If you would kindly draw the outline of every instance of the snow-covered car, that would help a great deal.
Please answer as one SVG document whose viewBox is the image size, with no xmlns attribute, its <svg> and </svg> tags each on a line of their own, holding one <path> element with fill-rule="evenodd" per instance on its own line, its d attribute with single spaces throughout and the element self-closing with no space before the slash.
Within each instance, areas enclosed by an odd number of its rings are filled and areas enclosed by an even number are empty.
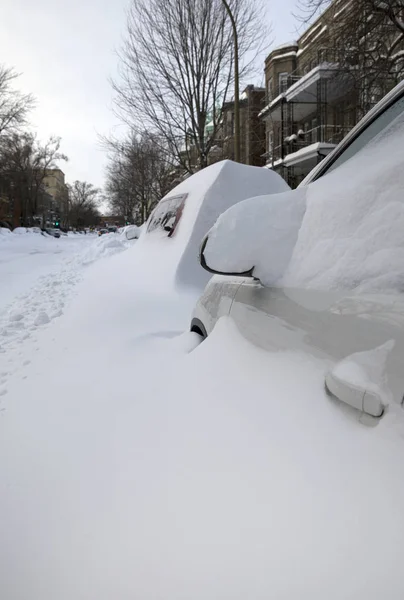
<svg viewBox="0 0 404 600">
<path fill-rule="evenodd" d="M 322 379 L 331 394 L 351 407 L 374 418 L 381 417 L 389 403 L 402 404 L 404 392 L 404 167 L 404 83 L 400 83 L 370 112 L 346 138 L 308 177 L 298 189 L 268 197 L 255 197 L 233 206 L 221 216 L 202 242 L 200 258 L 203 267 L 215 275 L 208 284 L 194 311 L 190 329 L 204 337 L 208 336 L 221 316 L 230 315 L 243 335 L 255 345 L 270 351 L 285 350 L 299 351 L 326 359 L 327 369 Z"/>
<path fill-rule="evenodd" d="M 56 238 L 60 238 L 61 236 L 60 232 L 58 229 L 50 228 L 46 228 L 45 231 L 47 234 L 51 236 Z"/>
<path fill-rule="evenodd" d="M 135 225 L 130 225 L 126 227 L 125 226 L 124 232 L 123 232 L 127 240 L 131 240 L 140 238 L 141 229 Z"/>
<path fill-rule="evenodd" d="M 167 263 L 167 271 L 172 272 L 176 284 L 181 285 L 193 286 L 203 289 L 209 278 L 207 272 L 202 269 L 198 259 L 198 252 L 201 240 L 213 225 L 220 214 L 230 207 L 254 194 L 263 194 L 278 193 L 290 188 L 278 174 L 267 169 L 238 164 L 229 160 L 225 160 L 211 165 L 184 180 L 161 199 L 151 214 L 139 240 L 139 245 L 148 244 L 151 252 L 158 247 L 161 259 Z"/>
</svg>

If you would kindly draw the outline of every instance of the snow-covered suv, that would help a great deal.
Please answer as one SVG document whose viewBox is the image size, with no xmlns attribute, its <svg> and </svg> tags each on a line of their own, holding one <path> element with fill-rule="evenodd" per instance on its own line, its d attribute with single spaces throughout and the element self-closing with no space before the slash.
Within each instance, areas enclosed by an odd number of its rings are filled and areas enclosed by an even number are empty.
<svg viewBox="0 0 404 600">
<path fill-rule="evenodd" d="M 243 335 L 253 343 L 268 350 L 297 350 L 325 358 L 329 367 L 324 376 L 326 387 L 336 397 L 360 411 L 378 419 L 389 402 L 402 403 L 404 392 L 404 140 L 404 83 L 401 83 L 370 111 L 331 154 L 315 168 L 296 190 L 245 200 L 224 212 L 202 242 L 200 258 L 203 267 L 216 275 L 209 282 L 194 311 L 190 328 L 206 338 L 223 315 L 230 315 Z"/>
</svg>

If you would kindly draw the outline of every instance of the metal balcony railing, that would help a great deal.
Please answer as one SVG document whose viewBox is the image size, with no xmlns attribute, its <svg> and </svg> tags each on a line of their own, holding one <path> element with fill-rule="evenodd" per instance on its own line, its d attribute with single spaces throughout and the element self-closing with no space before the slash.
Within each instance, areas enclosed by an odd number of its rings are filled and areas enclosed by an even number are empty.
<svg viewBox="0 0 404 600">
<path fill-rule="evenodd" d="M 301 149 L 318 142 L 338 145 L 352 127 L 328 125 L 321 125 L 305 132 L 297 129 L 296 133 L 285 137 L 282 143 L 269 149 L 267 153 L 267 164 L 272 164 L 289 154 L 296 152 Z"/>
<path fill-rule="evenodd" d="M 315 68 L 320 65 L 326 63 L 334 64 L 338 63 L 338 57 L 340 53 L 337 49 L 329 48 L 319 48 L 317 52 L 311 55 L 311 59 L 306 61 L 302 60 L 300 65 L 296 70 L 289 73 L 287 78 L 277 82 L 273 87 L 270 94 L 267 91 L 264 101 L 265 106 L 280 95 L 285 93 L 289 88 Z"/>
</svg>

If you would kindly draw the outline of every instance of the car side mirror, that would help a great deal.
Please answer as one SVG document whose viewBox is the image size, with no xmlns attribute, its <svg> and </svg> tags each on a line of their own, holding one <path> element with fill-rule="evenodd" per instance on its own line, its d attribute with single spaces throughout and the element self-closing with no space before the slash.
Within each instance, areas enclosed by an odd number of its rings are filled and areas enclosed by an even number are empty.
<svg viewBox="0 0 404 600">
<path fill-rule="evenodd" d="M 234 261 L 232 268 L 228 261 L 226 269 L 215 263 L 214 257 L 209 255 L 209 251 L 207 254 L 207 258 L 205 253 L 207 244 L 209 243 L 209 250 L 212 250 L 213 245 L 213 253 L 215 250 L 215 244 L 211 243 L 213 239 L 209 238 L 209 232 L 203 240 L 201 245 L 199 258 L 201 266 L 207 271 L 214 274 L 240 276 L 251 276 L 254 269 L 254 265 L 243 271 L 237 265 L 237 257 L 233 256 Z"/>
<path fill-rule="evenodd" d="M 290 261 L 306 208 L 306 188 L 301 188 L 282 193 L 255 197 L 236 204 L 222 214 L 203 240 L 200 250 L 200 264 L 206 270 L 215 274 L 239 276 L 253 276 L 265 285 L 272 285 L 283 275 Z"/>
</svg>

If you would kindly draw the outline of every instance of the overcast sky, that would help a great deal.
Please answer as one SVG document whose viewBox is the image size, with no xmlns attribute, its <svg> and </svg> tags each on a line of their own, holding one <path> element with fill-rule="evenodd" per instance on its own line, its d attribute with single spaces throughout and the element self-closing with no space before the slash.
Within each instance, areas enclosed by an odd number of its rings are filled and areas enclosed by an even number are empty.
<svg viewBox="0 0 404 600">
<path fill-rule="evenodd" d="M 116 73 L 117 61 L 115 50 L 120 46 L 125 26 L 125 10 L 131 0 L 2 0 L 0 27 L 0 63 L 13 67 L 22 74 L 17 85 L 21 90 L 33 93 L 37 99 L 37 107 L 30 119 L 42 140 L 52 134 L 62 136 L 62 149 L 69 157 L 69 163 L 61 165 L 69 182 L 79 179 L 88 181 L 102 187 L 105 157 L 98 144 L 97 133 L 107 133 L 117 128 L 118 124 L 112 112 L 112 92 L 108 79 Z M 291 13 L 296 0 L 269 0 L 268 9 L 275 45 L 294 39 L 295 21 Z"/>
</svg>

